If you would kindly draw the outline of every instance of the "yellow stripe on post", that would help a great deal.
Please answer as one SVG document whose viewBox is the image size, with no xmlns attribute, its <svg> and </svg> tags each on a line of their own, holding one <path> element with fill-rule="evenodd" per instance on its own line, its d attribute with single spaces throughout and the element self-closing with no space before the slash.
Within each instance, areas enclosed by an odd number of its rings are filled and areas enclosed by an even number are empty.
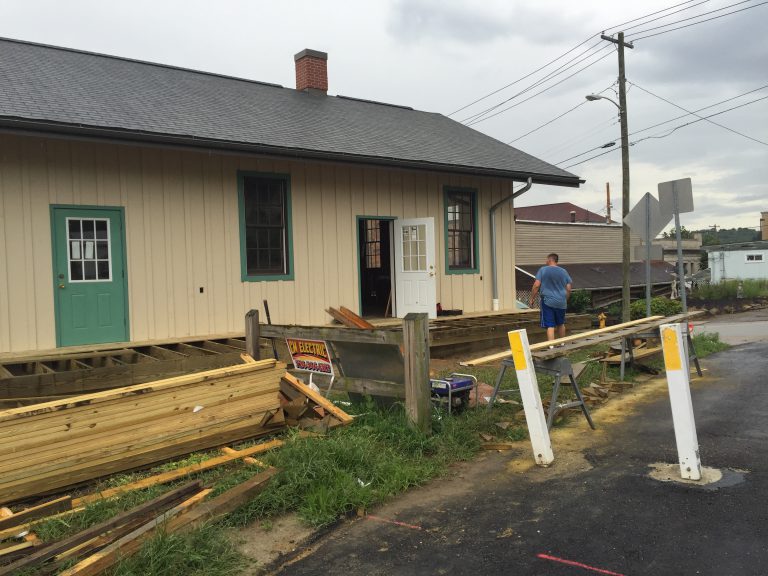
<svg viewBox="0 0 768 576">
<path fill-rule="evenodd" d="M 664 355 L 665 367 L 667 371 L 682 369 L 681 359 L 676 330 L 672 327 L 668 327 L 663 330 L 662 340 Z"/>
<path fill-rule="evenodd" d="M 527 363 L 522 341 L 521 336 L 519 332 L 509 332 L 508 335 L 511 350 L 516 371 L 527 369 Z"/>
</svg>

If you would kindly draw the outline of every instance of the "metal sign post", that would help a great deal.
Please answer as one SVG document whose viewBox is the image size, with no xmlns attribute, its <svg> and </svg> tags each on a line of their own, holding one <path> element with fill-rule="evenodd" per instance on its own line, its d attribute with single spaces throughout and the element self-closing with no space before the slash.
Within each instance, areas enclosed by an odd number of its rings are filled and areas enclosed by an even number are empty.
<svg viewBox="0 0 768 576">
<path fill-rule="evenodd" d="M 687 322 L 678 324 L 666 324 L 661 326 L 662 345 L 676 440 L 681 477 L 684 479 L 701 480 L 701 466 L 698 442 L 690 391 L 688 354 L 686 346 Z"/>
<path fill-rule="evenodd" d="M 646 317 L 651 317 L 651 295 L 652 291 L 651 286 L 651 268 L 650 264 L 651 256 L 650 240 L 651 218 L 651 195 L 647 192 L 645 196 L 646 216 L 645 220 L 646 222 L 645 235 L 649 240 L 645 241 L 646 247 L 645 269 L 646 275 Z"/>
<path fill-rule="evenodd" d="M 680 289 L 682 312 L 687 313 L 687 304 L 681 233 L 679 214 L 694 211 L 691 178 L 686 178 L 657 184 L 661 210 L 663 214 L 673 214 L 675 221 L 678 263 L 678 281 Z"/>
<path fill-rule="evenodd" d="M 526 420 L 535 460 L 538 465 L 547 466 L 554 460 L 548 428 L 542 404 L 536 375 L 530 349 L 526 330 L 521 329 L 508 332 L 508 336 L 512 353 Z"/>
<path fill-rule="evenodd" d="M 624 222 L 634 231 L 640 235 L 646 247 L 644 258 L 646 275 L 646 316 L 651 317 L 651 242 L 670 220 L 671 216 L 664 217 L 661 212 L 659 202 L 650 193 L 646 193 L 625 218 Z"/>
</svg>

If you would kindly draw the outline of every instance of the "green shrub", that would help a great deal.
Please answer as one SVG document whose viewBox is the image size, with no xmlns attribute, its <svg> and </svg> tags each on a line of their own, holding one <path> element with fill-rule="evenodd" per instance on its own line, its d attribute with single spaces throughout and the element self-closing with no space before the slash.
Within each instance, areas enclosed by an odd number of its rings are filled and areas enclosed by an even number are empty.
<svg viewBox="0 0 768 576">
<path fill-rule="evenodd" d="M 655 297 L 651 299 L 651 315 L 671 316 L 676 314 L 680 314 L 682 310 L 682 304 L 678 301 L 663 297 Z M 642 299 L 631 303 L 630 308 L 630 314 L 632 321 L 646 317 L 646 300 Z"/>
<path fill-rule="evenodd" d="M 606 310 L 605 313 L 610 317 L 621 317 L 622 313 L 622 307 L 621 302 L 611 304 Z"/>
<path fill-rule="evenodd" d="M 572 292 L 568 301 L 568 312 L 577 313 L 583 313 L 588 311 L 592 306 L 592 302 L 591 293 L 586 290 L 576 290 Z"/>
<path fill-rule="evenodd" d="M 756 298 L 768 296 L 768 281 L 764 280 L 730 280 L 719 283 L 699 286 L 692 294 L 692 297 L 707 300 L 725 300 L 737 298 L 739 284 L 742 283 L 742 298 Z"/>
</svg>

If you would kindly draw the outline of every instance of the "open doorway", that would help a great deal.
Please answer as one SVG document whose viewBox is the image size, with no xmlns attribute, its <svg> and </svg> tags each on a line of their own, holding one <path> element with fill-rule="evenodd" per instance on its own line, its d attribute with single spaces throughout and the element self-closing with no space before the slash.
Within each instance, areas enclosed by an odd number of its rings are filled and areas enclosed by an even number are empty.
<svg viewBox="0 0 768 576">
<path fill-rule="evenodd" d="M 360 282 L 360 305 L 361 315 L 365 317 L 388 317 L 393 315 L 392 290 L 392 251 L 391 247 L 393 218 L 378 218 L 358 217 L 358 246 Z"/>
</svg>

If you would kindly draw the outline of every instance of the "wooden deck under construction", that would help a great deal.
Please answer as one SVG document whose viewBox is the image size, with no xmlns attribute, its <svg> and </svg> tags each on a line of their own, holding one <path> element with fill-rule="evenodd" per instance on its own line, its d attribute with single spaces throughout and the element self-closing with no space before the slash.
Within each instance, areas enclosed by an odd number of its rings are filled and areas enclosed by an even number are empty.
<svg viewBox="0 0 768 576">
<path fill-rule="evenodd" d="M 0 354 L 0 407 L 10 407 L 148 382 L 152 380 L 239 364 L 247 346 L 242 333 L 204 337 L 191 337 L 171 340 L 84 346 L 23 354 Z M 527 328 L 532 340 L 543 339 L 543 331 L 538 325 L 538 311 L 520 313 L 497 313 L 447 317 L 431 320 L 429 326 L 430 348 L 434 357 L 460 350 L 466 352 L 486 349 L 505 342 L 507 331 Z M 399 319 L 374 321 L 376 334 L 399 333 L 402 329 Z M 588 328 L 591 320 L 587 315 L 568 315 L 569 328 L 576 330 Z M 282 327 L 262 325 L 261 336 L 280 339 L 278 350 L 283 348 Z M 262 350 L 271 356 L 271 347 L 265 348 L 263 343 Z M 311 327 L 315 332 L 323 327 Z"/>
</svg>

